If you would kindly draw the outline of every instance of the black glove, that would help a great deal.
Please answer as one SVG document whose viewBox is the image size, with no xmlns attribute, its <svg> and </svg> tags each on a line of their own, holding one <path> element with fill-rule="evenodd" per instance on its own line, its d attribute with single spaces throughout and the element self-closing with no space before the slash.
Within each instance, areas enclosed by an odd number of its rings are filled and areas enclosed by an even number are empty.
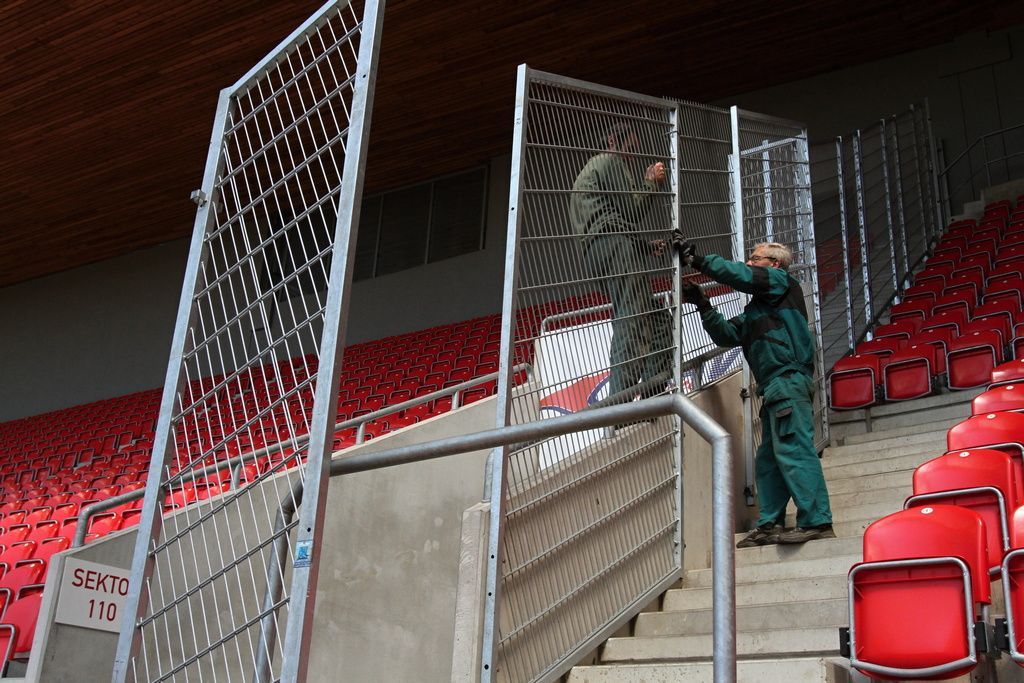
<svg viewBox="0 0 1024 683">
<path fill-rule="evenodd" d="M 686 266 L 691 266 L 699 270 L 704 258 L 696 253 L 696 244 L 685 239 L 681 231 L 675 228 L 672 232 L 671 241 L 673 248 L 679 253 L 681 265 Z"/>
<path fill-rule="evenodd" d="M 700 287 L 689 281 L 685 281 L 682 285 L 681 292 L 684 300 L 688 303 L 695 305 L 698 310 L 702 312 L 711 308 L 712 306 L 709 300 Z"/>
</svg>

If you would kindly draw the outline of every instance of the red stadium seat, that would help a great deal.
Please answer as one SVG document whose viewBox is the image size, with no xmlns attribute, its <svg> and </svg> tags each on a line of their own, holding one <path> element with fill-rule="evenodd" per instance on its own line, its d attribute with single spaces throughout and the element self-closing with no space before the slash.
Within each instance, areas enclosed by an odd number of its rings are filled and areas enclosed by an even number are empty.
<svg viewBox="0 0 1024 683">
<path fill-rule="evenodd" d="M 915 318 L 922 322 L 931 315 L 932 307 L 932 303 L 926 299 L 922 299 L 914 301 L 897 303 L 891 306 L 889 313 L 889 322 L 898 322 L 905 319 Z"/>
<path fill-rule="evenodd" d="M 941 504 L 896 512 L 867 526 L 863 540 L 863 562 L 855 565 L 848 574 L 851 622 L 847 647 L 852 666 L 866 675 L 897 680 L 916 678 L 950 678 L 968 673 L 978 664 L 980 652 L 975 640 L 974 625 L 981 619 L 981 607 L 991 603 L 985 524 L 978 512 L 954 506 Z"/>
<path fill-rule="evenodd" d="M 881 378 L 881 358 L 874 354 L 857 354 L 842 358 L 836 362 L 829 376 L 829 405 L 834 410 L 847 410 L 865 407 L 876 403 L 877 385 Z"/>
<path fill-rule="evenodd" d="M 966 325 L 969 319 L 967 315 L 961 310 L 956 309 L 944 311 L 938 314 L 934 314 L 924 321 L 919 332 L 924 332 L 940 328 L 947 328 L 951 330 L 954 335 L 959 335 L 961 331 Z"/>
<path fill-rule="evenodd" d="M 1016 384 L 1003 384 L 990 388 L 977 396 L 972 401 L 972 415 L 980 415 L 1003 411 L 1024 412 L 1024 380 Z"/>
<path fill-rule="evenodd" d="M 987 305 L 999 302 L 1007 301 L 1017 306 L 1019 311 L 1024 300 L 1024 278 L 1016 274 L 1005 274 L 994 278 L 990 278 L 987 283 L 985 292 L 983 296 L 983 304 Z"/>
<path fill-rule="evenodd" d="M 31 585 L 23 587 L 17 594 L 16 598 L 9 605 L 3 617 L 3 623 L 13 626 L 16 634 L 15 642 L 11 659 L 17 661 L 26 661 L 30 653 L 42 599 L 43 585 Z"/>
<path fill-rule="evenodd" d="M 922 284 L 930 282 L 937 282 L 944 286 L 945 282 L 951 275 L 955 267 L 951 264 L 943 264 L 939 265 L 929 265 L 918 273 L 914 275 L 914 284 Z"/>
<path fill-rule="evenodd" d="M 0 581 L 0 620 L 6 621 L 6 611 L 21 589 L 27 586 L 41 583 L 46 572 L 46 563 L 41 561 L 33 561 L 10 570 Z"/>
<path fill-rule="evenodd" d="M 942 503 L 968 508 L 978 512 L 985 522 L 988 541 L 988 565 L 990 573 L 998 572 L 1003 553 L 1009 549 L 1009 517 L 1020 501 L 1020 471 L 1007 453 L 994 450 L 979 449 L 946 453 L 923 464 L 916 469 L 913 476 L 913 495 L 904 503 L 907 509 Z"/>
<path fill-rule="evenodd" d="M 1001 566 L 1001 576 L 1006 612 L 1005 627 L 1006 643 L 1011 659 L 1019 665 L 1024 667 L 1024 507 L 1019 507 L 1012 515 L 1010 525 L 1010 544 L 1012 549 L 1004 556 Z M 1003 626 L 997 622 L 997 631 Z"/>
<path fill-rule="evenodd" d="M 963 311 L 969 319 L 977 302 L 977 297 L 974 292 L 968 289 L 960 289 L 960 290 L 944 294 L 935 301 L 932 310 L 933 315 L 940 314 L 946 311 Z"/>
<path fill-rule="evenodd" d="M 997 386 L 1002 384 L 1013 383 L 1024 380 L 1024 358 L 1005 362 L 993 369 L 991 380 L 989 387 Z"/>
<path fill-rule="evenodd" d="M 901 344 L 899 338 L 895 337 L 888 337 L 884 338 L 878 338 L 861 342 L 855 347 L 855 354 L 874 354 L 886 359 L 901 348 Z"/>
<path fill-rule="evenodd" d="M 991 378 L 991 372 L 1003 359 L 1003 342 L 1000 333 L 993 329 L 971 329 L 972 322 L 960 337 L 953 338 L 946 356 L 947 372 L 947 387 L 952 390 L 973 388 L 987 385 Z"/>
<path fill-rule="evenodd" d="M 940 375 L 946 372 L 945 356 L 955 331 L 953 327 L 947 326 L 939 326 L 922 331 L 912 337 L 910 341 L 910 345 L 919 344 L 931 344 L 935 349 L 935 364 L 934 375 Z"/>
<path fill-rule="evenodd" d="M 943 292 L 944 296 L 961 291 L 967 291 L 973 294 L 975 302 L 979 300 L 981 294 L 984 290 L 984 282 L 985 278 L 983 274 L 975 270 L 968 270 L 964 271 L 955 271 L 947 282 Z"/>
<path fill-rule="evenodd" d="M 909 319 L 877 326 L 873 332 L 873 338 L 880 339 L 894 337 L 898 339 L 902 348 L 919 329 L 919 324 L 912 319 Z"/>
<path fill-rule="evenodd" d="M 936 281 L 930 281 L 925 283 L 913 285 L 905 290 L 901 299 L 904 303 L 921 299 L 934 301 L 942 295 L 945 287 L 945 283 Z"/>
<path fill-rule="evenodd" d="M 1000 450 L 1013 457 L 1015 465 L 1022 474 L 1020 480 L 1024 482 L 1024 418 L 1024 414 L 1013 412 L 996 412 L 969 417 L 947 430 L 947 451 L 958 451 L 982 449 Z"/>
<path fill-rule="evenodd" d="M 934 389 L 932 378 L 938 374 L 936 359 L 936 347 L 928 343 L 912 344 L 892 355 L 883 369 L 883 385 L 885 398 L 889 401 L 908 400 L 930 395 Z"/>
</svg>

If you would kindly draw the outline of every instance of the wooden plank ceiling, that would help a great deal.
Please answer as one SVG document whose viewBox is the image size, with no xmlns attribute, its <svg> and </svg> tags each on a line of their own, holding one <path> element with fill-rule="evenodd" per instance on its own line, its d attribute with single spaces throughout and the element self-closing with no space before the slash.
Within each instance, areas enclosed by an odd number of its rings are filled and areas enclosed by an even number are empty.
<svg viewBox="0 0 1024 683">
<path fill-rule="evenodd" d="M 187 196 L 200 182 L 218 89 L 233 82 L 317 7 L 317 0 L 183 0 L 157 3 L 141 0 L 3 0 L 0 11 L 0 287 L 104 259 L 188 235 L 195 211 Z M 969 31 L 1003 28 L 1021 21 L 1021 3 L 917 0 L 894 3 L 884 0 L 684 0 L 647 2 L 544 0 L 392 0 L 388 1 L 367 175 L 367 191 L 404 185 L 445 172 L 467 168 L 509 149 L 516 65 L 523 62 L 540 69 L 643 92 L 707 101 L 944 42 Z"/>
</svg>

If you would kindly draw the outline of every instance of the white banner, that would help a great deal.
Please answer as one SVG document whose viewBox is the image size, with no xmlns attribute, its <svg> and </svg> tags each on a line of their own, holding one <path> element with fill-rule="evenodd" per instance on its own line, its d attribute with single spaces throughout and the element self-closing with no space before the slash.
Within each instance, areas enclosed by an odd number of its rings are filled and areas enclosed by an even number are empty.
<svg viewBox="0 0 1024 683">
<path fill-rule="evenodd" d="M 607 397 L 609 374 L 608 366 L 613 324 L 610 319 L 600 323 L 590 323 L 544 332 L 536 342 L 536 375 L 542 385 L 550 388 L 540 399 L 539 411 L 542 419 L 576 412 Z M 540 446 L 540 467 L 545 468 L 593 444 L 602 437 L 603 429 L 562 436 L 545 442 Z M 681 338 L 684 361 L 697 355 L 699 351 L 715 347 L 695 314 L 683 316 Z M 741 350 L 735 347 L 703 364 L 702 385 L 717 380 L 739 365 Z M 712 297 L 712 302 L 727 319 L 742 312 L 743 303 L 736 293 Z M 692 371 L 683 375 L 683 392 L 691 391 L 695 385 Z"/>
</svg>

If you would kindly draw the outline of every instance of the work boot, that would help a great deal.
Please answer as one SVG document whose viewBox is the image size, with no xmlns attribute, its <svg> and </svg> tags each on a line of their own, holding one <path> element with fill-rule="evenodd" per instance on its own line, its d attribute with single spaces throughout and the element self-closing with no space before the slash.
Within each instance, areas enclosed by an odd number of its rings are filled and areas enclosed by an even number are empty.
<svg viewBox="0 0 1024 683">
<path fill-rule="evenodd" d="M 779 543 L 779 538 L 784 529 L 780 524 L 768 523 L 757 527 L 737 543 L 736 548 L 745 548 Z"/>
<path fill-rule="evenodd" d="M 782 532 L 778 537 L 778 543 L 783 544 L 800 544 L 812 540 L 830 538 L 835 538 L 835 534 L 831 523 L 821 525 L 806 527 L 796 527 L 790 530 Z"/>
</svg>

